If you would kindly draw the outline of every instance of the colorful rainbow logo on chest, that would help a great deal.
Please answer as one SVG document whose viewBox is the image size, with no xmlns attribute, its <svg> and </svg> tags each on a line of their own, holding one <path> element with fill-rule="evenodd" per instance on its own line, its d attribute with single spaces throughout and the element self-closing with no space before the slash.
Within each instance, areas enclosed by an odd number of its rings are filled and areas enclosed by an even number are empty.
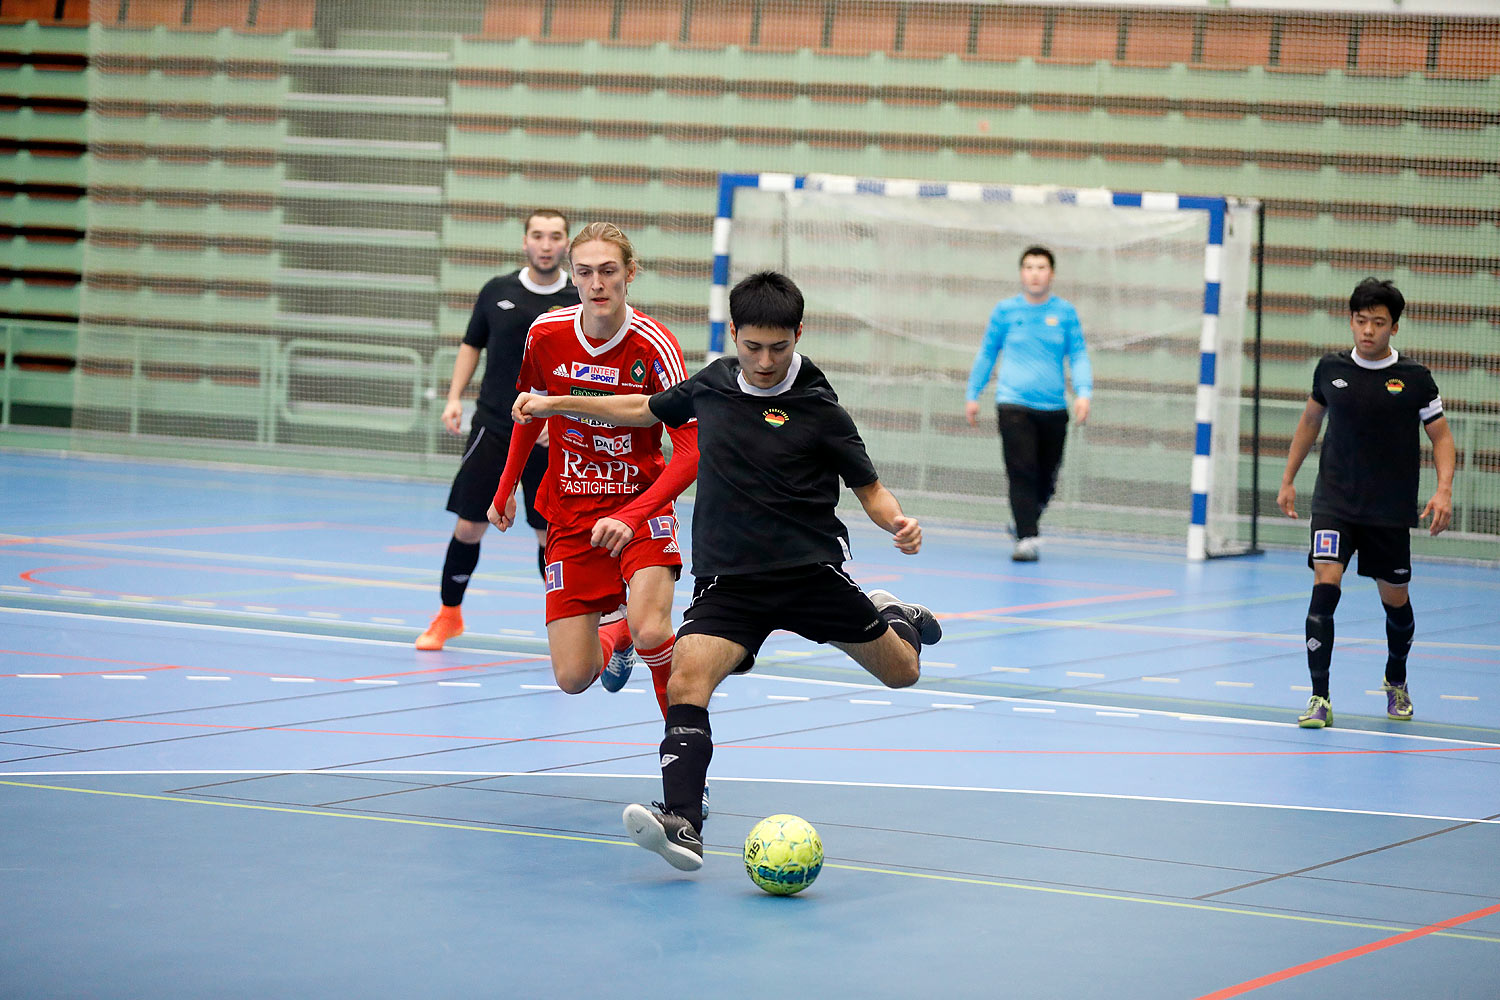
<svg viewBox="0 0 1500 1000">
<path fill-rule="evenodd" d="M 763 418 L 766 423 L 773 428 L 780 428 L 790 419 L 784 412 L 777 409 L 768 409 L 763 412 Z"/>
<path fill-rule="evenodd" d="M 1393 395 L 1399 394 L 1404 390 L 1405 386 L 1402 380 L 1395 378 L 1391 378 L 1386 381 L 1385 386 L 1387 392 Z"/>
</svg>

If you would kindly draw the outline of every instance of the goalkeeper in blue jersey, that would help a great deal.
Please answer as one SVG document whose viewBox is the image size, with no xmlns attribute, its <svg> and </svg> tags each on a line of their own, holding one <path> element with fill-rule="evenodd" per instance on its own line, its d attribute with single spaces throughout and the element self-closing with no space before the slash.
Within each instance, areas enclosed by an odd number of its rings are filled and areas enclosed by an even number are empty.
<svg viewBox="0 0 1500 1000">
<path fill-rule="evenodd" d="M 1074 396 L 1074 415 L 1081 425 L 1088 419 L 1092 389 L 1092 373 L 1082 328 L 1073 304 L 1051 294 L 1055 258 L 1048 248 L 1033 244 L 1019 258 L 1022 293 L 1002 301 L 994 309 L 972 367 L 967 389 L 966 416 L 970 426 L 977 425 L 979 400 L 1002 353 L 995 399 L 1016 539 L 1012 560 L 1031 563 L 1039 558 L 1039 518 L 1053 495 L 1063 454 L 1069 417 L 1065 363 L 1070 371 Z"/>
</svg>

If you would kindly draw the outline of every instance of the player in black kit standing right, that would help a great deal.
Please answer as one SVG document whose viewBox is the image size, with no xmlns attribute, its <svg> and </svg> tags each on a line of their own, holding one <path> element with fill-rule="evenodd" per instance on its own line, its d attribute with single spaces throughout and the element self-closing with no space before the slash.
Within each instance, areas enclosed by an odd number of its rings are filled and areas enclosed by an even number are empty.
<svg viewBox="0 0 1500 1000">
<path fill-rule="evenodd" d="M 510 411 L 525 341 L 532 322 L 543 313 L 578 305 L 579 298 L 563 266 L 568 244 L 568 223 L 561 211 L 540 208 L 526 217 L 523 244 L 527 267 L 491 279 L 482 287 L 457 356 L 441 421 L 451 434 L 461 433 L 462 408 L 461 397 L 477 367 L 481 349 L 488 354 L 469 438 L 446 505 L 458 518 L 446 555 L 440 589 L 442 608 L 415 643 L 418 650 L 441 650 L 446 641 L 464 632 L 460 605 L 480 554 L 480 541 L 489 525 L 487 514 L 505 464 L 512 427 Z M 548 465 L 546 437 L 533 450 L 521 478 L 527 521 L 537 534 L 539 572 L 543 572 L 546 521 L 535 509 L 536 492 Z"/>
<path fill-rule="evenodd" d="M 1455 447 L 1436 384 L 1427 368 L 1400 355 L 1390 346 L 1406 302 L 1392 282 L 1367 278 L 1356 287 L 1349 301 L 1354 349 L 1325 354 L 1315 368 L 1312 392 L 1293 436 L 1277 502 L 1286 515 L 1296 519 L 1294 478 L 1328 416 L 1328 430 L 1322 447 L 1311 513 L 1311 544 L 1307 563 L 1316 575 L 1304 631 L 1312 693 L 1298 724 L 1306 729 L 1332 726 L 1329 674 L 1334 638 L 1334 613 L 1341 595 L 1341 580 L 1355 551 L 1359 552 L 1359 575 L 1374 577 L 1385 612 L 1388 647 L 1384 684 L 1388 718 L 1400 721 L 1414 716 L 1405 670 L 1415 628 L 1408 590 L 1411 573 L 1409 528 L 1430 516 L 1430 535 L 1444 531 L 1451 522 Z M 1420 465 L 1419 425 L 1431 441 L 1437 475 L 1437 488 L 1419 515 L 1417 506 Z"/>
</svg>

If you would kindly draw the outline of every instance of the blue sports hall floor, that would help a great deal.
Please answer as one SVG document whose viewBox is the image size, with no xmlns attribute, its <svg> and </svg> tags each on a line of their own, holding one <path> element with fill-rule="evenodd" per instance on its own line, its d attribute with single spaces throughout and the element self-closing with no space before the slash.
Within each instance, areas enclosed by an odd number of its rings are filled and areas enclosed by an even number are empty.
<svg viewBox="0 0 1500 1000">
<path fill-rule="evenodd" d="M 1418 629 L 1410 670 L 1416 720 L 1398 724 L 1383 715 L 1384 617 L 1371 582 L 1351 576 L 1337 618 L 1332 730 L 1301 731 L 1294 720 L 1308 693 L 1301 630 L 1311 581 L 1300 553 L 1189 563 L 1173 550 L 1055 538 L 1036 565 L 1011 564 L 1003 536 L 929 524 L 922 554 L 903 558 L 875 528 L 851 522 L 857 580 L 933 606 L 947 630 L 913 689 L 886 691 L 837 651 L 777 633 L 750 675 L 728 679 L 712 703 L 716 745 L 705 869 L 684 876 L 624 838 L 620 808 L 659 797 L 656 753 L 662 723 L 643 666 L 624 692 L 562 695 L 550 680 L 532 535 L 489 535 L 465 604 L 468 632 L 440 653 L 417 653 L 411 642 L 437 607 L 436 580 L 452 523 L 441 484 L 0 453 L 0 997 L 590 997 L 594 996 L 1167 998 L 1500 997 L 1500 575 L 1491 567 L 1419 562 L 1412 589 Z M 801 814 L 820 830 L 828 860 L 816 884 L 795 898 L 768 897 L 744 876 L 740 846 L 755 820 L 778 811 Z"/>
</svg>

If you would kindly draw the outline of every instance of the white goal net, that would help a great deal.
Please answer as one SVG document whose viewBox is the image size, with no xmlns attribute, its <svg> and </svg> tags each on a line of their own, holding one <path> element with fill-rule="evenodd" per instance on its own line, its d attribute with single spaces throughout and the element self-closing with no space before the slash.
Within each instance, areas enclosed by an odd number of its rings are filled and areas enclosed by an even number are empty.
<svg viewBox="0 0 1500 1000">
<path fill-rule="evenodd" d="M 725 175 L 716 240 L 716 287 L 710 308 L 716 339 L 722 331 L 724 287 L 753 271 L 770 267 L 790 274 L 804 291 L 808 306 L 802 351 L 826 370 L 863 433 L 882 477 L 915 511 L 999 525 L 1010 519 L 993 403 L 993 377 L 982 398 L 979 427 L 964 420 L 965 386 L 990 313 L 998 301 L 1019 293 L 1019 254 L 1032 243 L 1048 246 L 1057 257 L 1054 293 L 1076 305 L 1088 341 L 1094 376 L 1093 410 L 1086 425 L 1072 424 L 1056 496 L 1046 513 L 1044 531 L 1185 540 L 1190 558 L 1229 554 L 1246 549 L 1241 497 L 1241 409 L 1250 410 L 1240 379 L 1256 207 L 1233 200 L 1011 186 L 781 175 Z"/>
</svg>

